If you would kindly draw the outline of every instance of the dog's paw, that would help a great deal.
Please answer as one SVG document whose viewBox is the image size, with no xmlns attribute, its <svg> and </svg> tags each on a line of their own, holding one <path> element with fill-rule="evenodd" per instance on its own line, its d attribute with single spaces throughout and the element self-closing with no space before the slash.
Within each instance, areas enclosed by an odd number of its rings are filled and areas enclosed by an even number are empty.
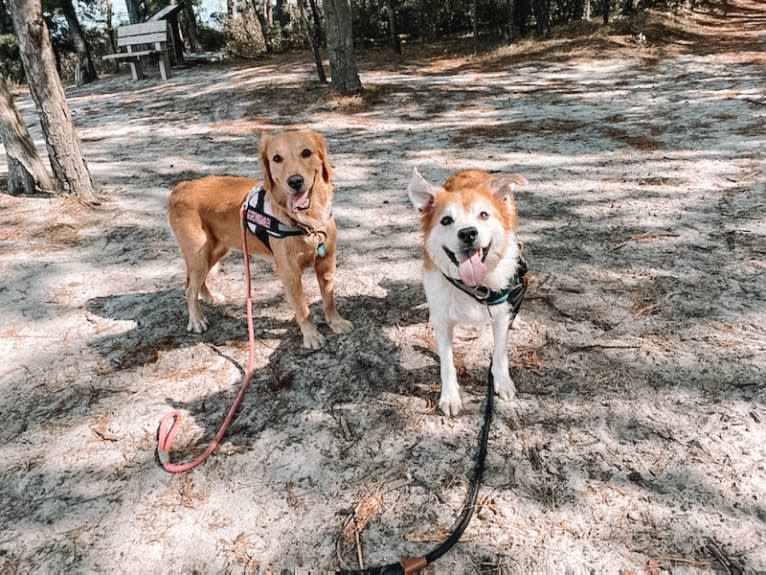
<svg viewBox="0 0 766 575">
<path fill-rule="evenodd" d="M 457 416 L 462 408 L 462 403 L 458 392 L 456 391 L 454 394 L 446 395 L 443 392 L 439 401 L 439 407 L 444 414 L 448 416 Z"/>
<path fill-rule="evenodd" d="M 224 297 L 218 294 L 214 294 L 209 291 L 204 292 L 200 291 L 200 299 L 204 302 L 209 305 L 221 305 L 225 303 Z"/>
<path fill-rule="evenodd" d="M 321 348 L 325 343 L 325 339 L 313 324 L 302 330 L 303 334 L 303 347 L 309 349 L 315 350 Z"/>
<path fill-rule="evenodd" d="M 201 334 L 207 330 L 209 326 L 207 319 L 203 315 L 203 317 L 196 319 L 190 317 L 187 327 L 187 331 L 189 332 Z"/>
<path fill-rule="evenodd" d="M 328 320 L 328 323 L 333 332 L 339 334 L 347 333 L 353 330 L 353 324 L 352 322 L 341 317 L 339 316 L 331 320 Z"/>
<path fill-rule="evenodd" d="M 494 378 L 494 391 L 500 398 L 507 401 L 513 399 L 515 395 L 515 386 L 509 374 L 507 373 L 493 374 Z"/>
</svg>

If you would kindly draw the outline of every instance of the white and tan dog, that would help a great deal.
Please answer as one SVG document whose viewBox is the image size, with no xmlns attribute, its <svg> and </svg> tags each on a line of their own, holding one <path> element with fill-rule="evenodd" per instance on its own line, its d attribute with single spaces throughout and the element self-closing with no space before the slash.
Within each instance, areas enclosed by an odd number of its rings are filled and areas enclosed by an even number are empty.
<svg viewBox="0 0 766 575">
<path fill-rule="evenodd" d="M 518 173 L 496 178 L 481 170 L 466 170 L 452 175 L 441 188 L 432 186 L 414 169 L 408 188 L 409 197 L 421 216 L 424 238 L 424 286 L 430 310 L 430 320 L 438 346 L 441 368 L 441 391 L 439 406 L 446 415 L 456 415 L 462 407 L 453 356 L 452 342 L 455 325 L 459 323 L 491 323 L 495 344 L 492 369 L 496 393 L 503 399 L 512 399 L 516 389 L 509 373 L 507 345 L 511 308 L 507 303 L 488 305 L 489 296 L 498 301 L 516 278 L 521 255 L 516 230 L 516 212 L 512 193 L 516 184 L 526 184 L 526 179 Z"/>
</svg>

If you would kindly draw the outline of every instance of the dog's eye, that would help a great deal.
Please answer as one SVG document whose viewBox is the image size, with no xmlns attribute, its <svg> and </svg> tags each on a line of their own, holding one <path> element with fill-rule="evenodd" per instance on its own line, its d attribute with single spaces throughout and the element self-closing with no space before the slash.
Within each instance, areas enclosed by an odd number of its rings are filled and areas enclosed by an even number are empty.
<svg viewBox="0 0 766 575">
<path fill-rule="evenodd" d="M 275 154 L 272 159 L 275 163 L 281 163 L 283 160 L 282 156 L 278 154 Z"/>
<path fill-rule="evenodd" d="M 441 225 L 447 226 L 451 225 L 454 221 L 453 217 L 448 216 L 444 216 L 440 221 Z"/>
<path fill-rule="evenodd" d="M 484 211 L 482 211 L 481 213 L 480 211 L 479 218 L 482 220 L 486 220 L 490 217 L 489 216 L 488 212 Z"/>
<path fill-rule="evenodd" d="M 307 158 L 311 156 L 312 155 L 312 151 L 308 149 L 304 149 L 301 153 L 301 155 L 303 158 Z"/>
</svg>

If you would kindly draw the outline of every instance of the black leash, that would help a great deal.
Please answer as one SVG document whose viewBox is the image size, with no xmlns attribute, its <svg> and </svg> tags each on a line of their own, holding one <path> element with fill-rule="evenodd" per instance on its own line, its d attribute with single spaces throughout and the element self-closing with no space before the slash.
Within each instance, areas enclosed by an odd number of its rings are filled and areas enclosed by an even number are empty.
<svg viewBox="0 0 766 575">
<path fill-rule="evenodd" d="M 344 570 L 336 571 L 336 575 L 410 575 L 424 569 L 428 565 L 434 562 L 448 552 L 458 541 L 471 521 L 479 491 L 483 478 L 486 457 L 488 449 L 488 439 L 493 415 L 494 393 L 494 379 L 492 375 L 492 363 L 488 371 L 487 391 L 484 415 L 484 422 L 479 435 L 479 447 L 472 478 L 470 482 L 461 514 L 447 539 L 425 555 L 413 558 L 408 557 L 402 558 L 400 562 L 381 566 L 357 570 Z"/>
<path fill-rule="evenodd" d="M 492 373 L 492 362 L 490 362 L 487 380 L 487 392 L 485 404 L 484 421 L 479 437 L 479 447 L 472 478 L 470 482 L 461 514 L 447 539 L 425 555 L 417 557 L 403 557 L 400 562 L 377 567 L 357 570 L 337 570 L 335 575 L 411 575 L 422 570 L 448 552 L 458 541 L 471 521 L 483 476 L 488 448 L 488 439 L 493 415 L 494 393 L 494 379 Z M 513 324 L 521 305 L 529 282 L 527 262 L 523 254 L 523 246 L 519 243 L 520 255 L 516 271 L 507 289 L 500 292 L 477 296 L 474 289 L 458 285 L 454 279 L 446 276 L 454 285 L 483 303 L 489 306 L 507 302 L 511 306 L 510 328 Z"/>
</svg>

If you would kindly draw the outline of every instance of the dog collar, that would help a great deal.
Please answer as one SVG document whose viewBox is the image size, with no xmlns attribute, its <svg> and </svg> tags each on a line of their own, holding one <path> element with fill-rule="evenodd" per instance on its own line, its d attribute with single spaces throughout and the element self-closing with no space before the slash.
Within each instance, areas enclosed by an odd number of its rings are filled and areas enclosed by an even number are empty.
<svg viewBox="0 0 766 575">
<path fill-rule="evenodd" d="M 460 280 L 443 273 L 444 277 L 454 286 L 484 305 L 491 306 L 498 305 L 506 302 L 510 305 L 513 318 L 517 314 L 522 302 L 528 283 L 527 273 L 528 269 L 527 262 L 523 255 L 523 245 L 519 243 L 519 258 L 515 272 L 509 282 L 508 287 L 502 290 L 493 290 L 483 285 L 469 286 Z"/>
<path fill-rule="evenodd" d="M 289 226 L 281 222 L 271 213 L 271 206 L 266 198 L 265 189 L 262 183 L 252 189 L 241 206 L 242 223 L 250 232 L 261 240 L 271 252 L 269 240 L 272 237 L 278 239 L 294 236 L 314 234 L 326 236 L 324 232 L 313 231 L 306 228 Z M 324 257 L 326 253 L 324 241 L 320 241 L 317 246 L 317 255 Z"/>
</svg>

